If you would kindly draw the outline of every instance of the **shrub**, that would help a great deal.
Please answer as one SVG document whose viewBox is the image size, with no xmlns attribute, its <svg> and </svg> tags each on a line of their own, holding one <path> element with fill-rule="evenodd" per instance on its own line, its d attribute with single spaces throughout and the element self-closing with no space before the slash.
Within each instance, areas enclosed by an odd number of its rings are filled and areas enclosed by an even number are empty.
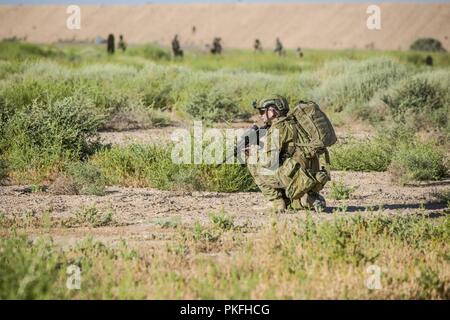
<svg viewBox="0 0 450 320">
<path fill-rule="evenodd" d="M 423 51 L 440 52 L 446 52 L 445 48 L 443 47 L 441 42 L 439 40 L 431 38 L 420 38 L 415 41 L 410 47 L 411 50 Z"/>
<path fill-rule="evenodd" d="M 356 63 L 346 62 L 346 66 L 341 72 L 334 76 L 325 79 L 322 83 L 313 93 L 315 100 L 326 106 L 332 107 L 334 110 L 339 112 L 344 110 L 351 111 L 358 107 L 359 111 L 373 96 L 378 91 L 389 87 L 389 85 L 402 78 L 406 73 L 405 67 L 389 59 L 383 58 L 376 58 Z M 333 67 L 333 69 L 341 70 L 341 68 Z"/>
<path fill-rule="evenodd" d="M 52 57 L 60 56 L 63 54 L 54 47 L 50 46 L 42 46 L 34 44 L 19 41 L 15 39 L 6 40 L 0 41 L 0 60 L 21 60 L 33 58 Z"/>
<path fill-rule="evenodd" d="M 171 228 L 175 229 L 179 227 L 181 224 L 180 218 L 179 220 L 178 218 L 172 219 L 168 218 L 166 219 L 159 219 L 155 221 L 155 223 L 164 229 Z"/>
<path fill-rule="evenodd" d="M 71 163 L 66 167 L 66 171 L 73 180 L 75 184 L 79 194 L 90 195 L 96 195 L 100 196 L 105 194 L 106 179 L 102 171 L 97 167 L 91 164 L 87 163 Z"/>
<path fill-rule="evenodd" d="M 139 101 L 139 102 L 119 108 L 113 112 L 111 114 L 106 122 L 102 127 L 102 129 L 109 130 L 118 130 L 116 131 L 156 127 L 169 125 L 171 122 L 168 114 L 160 110 L 150 109 L 146 107 Z"/>
<path fill-rule="evenodd" d="M 205 165 L 201 167 L 200 178 L 203 183 L 202 188 L 209 191 L 224 192 L 246 192 L 259 190 L 255 184 L 253 178 L 248 170 L 246 166 L 242 166 L 238 164 L 224 164 L 218 167 L 214 167 L 213 165 Z"/>
<path fill-rule="evenodd" d="M 342 182 L 337 182 L 333 181 L 330 186 L 331 192 L 330 196 L 334 199 L 336 200 L 349 199 L 351 194 L 355 189 L 346 185 Z"/>
<path fill-rule="evenodd" d="M 206 243 L 212 243 L 217 242 L 220 238 L 221 234 L 220 231 L 214 230 L 204 227 L 198 222 L 197 221 L 194 225 L 192 234 L 193 240 Z"/>
<path fill-rule="evenodd" d="M 185 111 L 194 118 L 204 120 L 215 121 L 213 122 L 222 121 L 228 121 L 238 116 L 240 112 L 238 105 L 231 97 L 225 96 L 218 90 L 215 90 L 208 93 L 203 92 L 192 95 L 190 100 L 186 103 Z"/>
<path fill-rule="evenodd" d="M 166 60 L 166 61 L 171 59 L 171 56 L 168 50 L 166 50 L 154 45 L 149 44 L 147 45 L 138 47 L 130 48 L 127 50 L 127 54 L 132 55 L 137 55 L 145 58 L 148 59 L 156 61 Z"/>
<path fill-rule="evenodd" d="M 28 110 L 21 110 L 14 115 L 7 127 L 5 137 L 6 141 L 6 154 L 12 167 L 17 170 L 33 169 L 43 167 L 50 167 L 64 160 L 71 160 L 82 159 L 93 152 L 97 135 L 97 129 L 103 122 L 104 117 L 94 110 L 90 101 L 80 97 L 69 97 L 55 102 L 43 103 L 34 102 Z"/>
<path fill-rule="evenodd" d="M 113 214 L 111 210 L 104 211 L 100 211 L 95 205 L 89 207 L 80 209 L 75 216 L 75 220 L 67 223 L 70 225 L 77 225 L 86 226 L 99 227 L 106 226 L 110 225 L 114 223 Z"/>
<path fill-rule="evenodd" d="M 430 127 L 433 128 L 448 128 L 450 113 L 450 94 L 447 89 L 450 84 L 450 72 L 443 70 L 436 72 L 427 72 L 419 74 L 411 78 L 405 79 L 381 97 L 381 100 L 388 106 L 396 120 L 405 123 L 409 123 L 417 129 Z"/>
<path fill-rule="evenodd" d="M 79 192 L 78 187 L 73 178 L 65 174 L 60 174 L 52 183 L 49 187 L 49 192 L 53 194 L 60 195 L 75 195 L 79 194 Z"/>
<path fill-rule="evenodd" d="M 152 187 L 169 190 L 202 190 L 226 192 L 234 192 L 255 190 L 256 187 L 250 174 L 246 168 L 237 164 L 233 165 L 223 165 L 219 167 L 212 165 L 176 164 L 172 162 L 171 155 L 171 146 L 167 147 L 156 145 L 143 146 L 143 145 L 132 144 L 125 147 L 114 147 L 108 150 L 104 150 L 96 154 L 92 159 L 92 163 L 102 169 L 109 184 L 115 184 Z"/>
<path fill-rule="evenodd" d="M 402 184 L 413 181 L 428 180 L 438 180 L 447 176 L 448 170 L 444 163 L 445 154 L 438 149 L 434 144 L 430 143 L 415 142 L 411 144 L 401 144 L 393 158 L 389 171 L 394 181 Z"/>
<path fill-rule="evenodd" d="M 228 215 L 223 212 L 219 212 L 217 213 L 211 213 L 209 216 L 212 223 L 220 229 L 225 231 L 227 230 L 231 230 L 234 226 L 234 221 L 233 217 Z"/>
<path fill-rule="evenodd" d="M 44 241 L 39 241 L 34 244 L 24 237 L 16 237 L 0 239 L 0 246 L 2 253 L 0 256 L 0 297 L 3 299 L 42 299 L 51 295 L 57 296 L 58 292 L 50 290 L 56 280 L 65 270 L 60 270 L 60 265 L 63 261 L 58 254 L 58 251 L 53 249 L 51 243 Z"/>
<path fill-rule="evenodd" d="M 6 161 L 1 158 L 0 159 L 0 186 L 2 182 L 8 175 L 8 168 L 6 162 Z"/>
<path fill-rule="evenodd" d="M 394 150 L 394 146 L 391 141 L 381 136 L 377 136 L 376 138 L 366 141 L 351 141 L 347 143 L 339 144 L 331 148 L 331 160 L 333 169 L 338 170 L 367 171 L 386 171 L 392 159 L 392 154 Z"/>
</svg>

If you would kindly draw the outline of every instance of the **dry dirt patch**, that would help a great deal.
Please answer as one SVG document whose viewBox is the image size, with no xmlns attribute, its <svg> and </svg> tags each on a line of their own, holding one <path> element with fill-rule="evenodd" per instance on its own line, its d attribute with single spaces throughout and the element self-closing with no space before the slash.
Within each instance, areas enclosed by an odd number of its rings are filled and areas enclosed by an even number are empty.
<svg viewBox="0 0 450 320">
<path fill-rule="evenodd" d="M 209 223 L 209 215 L 213 212 L 224 212 L 234 216 L 235 225 L 256 228 L 269 224 L 273 219 L 290 221 L 305 215 L 305 211 L 275 215 L 265 207 L 266 201 L 260 192 L 231 193 L 203 192 L 178 192 L 141 188 L 108 187 L 106 196 L 64 195 L 55 195 L 44 192 L 32 193 L 25 186 L 2 186 L 0 190 L 0 212 L 5 215 L 23 215 L 30 212 L 38 216 L 45 213 L 56 219 L 66 219 L 74 216 L 80 210 L 94 206 L 100 211 L 111 210 L 118 225 L 95 228 L 80 227 L 68 228 L 57 227 L 46 230 L 30 230 L 29 235 L 38 235 L 48 231 L 58 242 L 68 245 L 89 235 L 101 241 L 112 243 L 125 239 L 133 245 L 150 247 L 164 243 L 174 238 L 175 228 L 164 227 L 164 221 L 175 221 L 180 225 L 191 226 L 197 221 L 205 224 Z M 433 216 L 448 214 L 447 204 L 437 202 L 432 193 L 449 189 L 450 181 L 444 181 L 437 184 L 427 184 L 416 186 L 397 186 L 392 184 L 388 173 L 333 172 L 333 179 L 355 188 L 348 199 L 339 201 L 330 199 L 330 185 L 325 188 L 324 193 L 327 199 L 328 209 L 326 213 L 314 214 L 318 219 L 329 219 L 333 217 L 333 213 L 341 215 L 350 215 L 360 212 L 367 215 L 378 214 L 410 214 L 421 213 Z"/>
</svg>

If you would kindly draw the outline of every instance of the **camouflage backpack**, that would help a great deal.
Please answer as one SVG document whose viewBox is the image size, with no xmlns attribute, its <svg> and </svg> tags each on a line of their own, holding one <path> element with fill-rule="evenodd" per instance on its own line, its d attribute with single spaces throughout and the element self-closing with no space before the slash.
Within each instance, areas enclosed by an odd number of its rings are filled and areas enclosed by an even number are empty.
<svg viewBox="0 0 450 320">
<path fill-rule="evenodd" d="M 290 112 L 288 116 L 294 118 L 298 126 L 298 134 L 296 145 L 304 157 L 309 158 L 324 154 L 327 167 L 330 163 L 328 148 L 336 143 L 337 139 L 334 129 L 330 121 L 326 115 L 315 102 L 310 101 L 308 102 L 300 101 L 298 105 Z M 329 173 L 329 168 L 326 169 Z"/>
</svg>

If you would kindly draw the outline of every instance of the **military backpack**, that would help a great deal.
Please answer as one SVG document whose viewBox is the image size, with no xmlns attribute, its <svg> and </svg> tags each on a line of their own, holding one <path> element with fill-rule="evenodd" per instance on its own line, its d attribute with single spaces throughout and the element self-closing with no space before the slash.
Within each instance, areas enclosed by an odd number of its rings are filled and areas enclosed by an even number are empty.
<svg viewBox="0 0 450 320">
<path fill-rule="evenodd" d="M 295 144 L 297 149 L 301 151 L 302 155 L 306 158 L 323 155 L 324 153 L 327 166 L 330 164 L 329 154 L 327 148 L 335 144 L 337 139 L 334 129 L 329 119 L 316 103 L 312 101 L 300 101 L 298 105 L 293 110 L 289 112 L 288 117 L 294 118 L 297 125 L 297 133 L 298 133 Z"/>
</svg>

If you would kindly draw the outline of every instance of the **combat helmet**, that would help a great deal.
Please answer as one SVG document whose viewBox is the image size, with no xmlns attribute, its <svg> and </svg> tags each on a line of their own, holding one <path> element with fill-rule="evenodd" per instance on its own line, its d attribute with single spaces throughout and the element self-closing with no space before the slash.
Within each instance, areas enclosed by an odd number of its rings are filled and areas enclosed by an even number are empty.
<svg viewBox="0 0 450 320">
<path fill-rule="evenodd" d="M 253 107 L 261 112 L 264 112 L 267 108 L 271 106 L 274 107 L 283 115 L 287 114 L 289 111 L 289 106 L 288 102 L 286 98 L 282 96 L 277 94 L 278 95 L 273 95 L 260 101 L 258 105 L 255 100 L 253 103 Z"/>
</svg>

